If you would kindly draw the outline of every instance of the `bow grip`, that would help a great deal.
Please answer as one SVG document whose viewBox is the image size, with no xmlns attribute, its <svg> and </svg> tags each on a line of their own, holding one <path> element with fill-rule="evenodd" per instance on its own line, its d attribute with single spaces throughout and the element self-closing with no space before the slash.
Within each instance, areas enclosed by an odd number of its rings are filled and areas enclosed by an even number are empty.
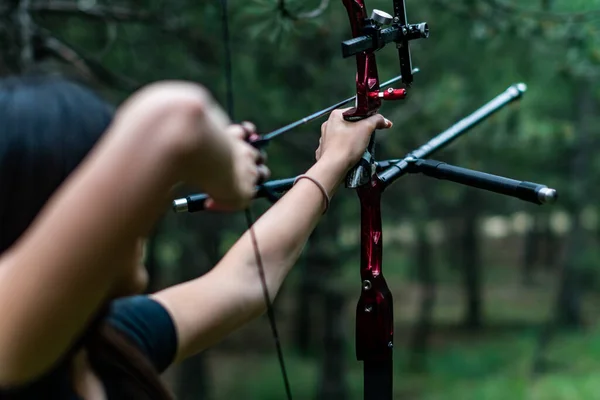
<svg viewBox="0 0 600 400">
<path fill-rule="evenodd" d="M 374 153 L 376 131 L 371 134 L 369 143 L 359 162 L 348 172 L 345 182 L 346 188 L 355 189 L 369 183 L 376 171 L 376 167 Z M 361 116 L 357 116 L 350 113 L 350 115 L 346 115 L 347 112 L 343 114 L 345 120 L 353 122 L 367 118 L 370 115 Z"/>
</svg>

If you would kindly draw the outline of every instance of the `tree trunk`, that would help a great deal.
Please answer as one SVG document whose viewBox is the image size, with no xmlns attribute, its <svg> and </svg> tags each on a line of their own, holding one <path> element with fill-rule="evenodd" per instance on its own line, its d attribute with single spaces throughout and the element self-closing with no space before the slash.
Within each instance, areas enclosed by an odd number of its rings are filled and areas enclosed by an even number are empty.
<svg viewBox="0 0 600 400">
<path fill-rule="evenodd" d="M 324 283 L 320 285 L 322 299 L 315 304 L 323 304 L 323 325 L 324 329 L 322 369 L 318 389 L 317 400 L 344 400 L 348 398 L 348 392 L 345 377 L 347 377 L 344 347 L 346 339 L 345 334 L 348 326 L 344 318 L 345 295 L 336 288 L 335 280 L 339 276 L 342 263 L 338 256 L 341 253 L 337 241 L 341 223 L 341 208 L 339 203 L 332 203 L 326 220 L 321 227 L 323 236 L 318 245 L 320 256 L 315 258 L 315 271 L 319 271 L 320 281 Z"/>
<path fill-rule="evenodd" d="M 523 257 L 522 262 L 522 283 L 526 286 L 533 286 L 534 282 L 534 274 L 539 257 L 540 250 L 539 248 L 541 237 L 541 215 L 537 213 L 533 213 L 533 223 L 526 232 Z"/>
<path fill-rule="evenodd" d="M 572 232 L 567 240 L 567 252 L 560 276 L 560 285 L 557 298 L 556 311 L 556 318 L 557 324 L 561 327 L 573 328 L 578 327 L 582 324 L 581 307 L 581 293 L 579 281 L 580 274 L 578 270 L 577 258 L 584 250 L 584 233 L 578 218 L 575 218 Z"/>
<path fill-rule="evenodd" d="M 463 235 L 462 251 L 463 255 L 462 260 L 464 284 L 464 289 L 466 304 L 466 310 L 464 318 L 464 325 L 469 329 L 479 329 L 482 325 L 482 307 L 483 303 L 482 294 L 481 259 L 480 241 L 478 229 L 478 224 L 481 206 L 481 197 L 475 189 L 468 189 L 465 196 L 464 221 L 465 225 Z"/>
<path fill-rule="evenodd" d="M 458 274 L 462 270 L 461 266 L 463 262 L 463 255 L 461 250 L 462 246 L 462 232 L 464 228 L 461 218 L 453 216 L 460 213 L 460 210 L 454 210 L 453 207 L 448 207 L 449 213 L 452 217 L 445 219 L 445 232 L 452 232 L 447 237 L 444 243 L 444 245 L 447 263 L 450 270 Z"/>
<path fill-rule="evenodd" d="M 419 222 L 418 227 L 418 237 L 416 255 L 417 276 L 421 290 L 420 297 L 419 314 L 411 336 L 409 368 L 415 372 L 423 372 L 426 368 L 426 360 L 428 349 L 429 338 L 433 327 L 433 315 L 436 291 L 434 270 L 432 256 L 432 248 L 427 237 L 424 224 Z"/>
<path fill-rule="evenodd" d="M 560 243 L 558 239 L 554 234 L 550 221 L 550 213 L 543 213 L 542 234 L 542 240 L 544 244 L 544 250 L 542 260 L 543 266 L 546 271 L 551 271 L 556 270 L 559 256 Z"/>
<path fill-rule="evenodd" d="M 323 300 L 322 302 L 325 311 L 324 318 L 324 338 L 323 342 L 325 351 L 322 365 L 323 371 L 319 386 L 318 400 L 344 400 L 348 398 L 348 394 L 345 379 L 346 374 L 345 370 L 344 353 L 344 333 L 347 328 L 343 316 L 344 296 L 340 291 L 329 286 L 322 295 Z"/>
<path fill-rule="evenodd" d="M 206 361 L 206 356 L 202 353 L 185 360 L 180 365 L 178 371 L 176 394 L 176 398 L 182 400 L 194 400 L 199 399 L 208 400 L 211 398 L 209 370 Z"/>
<path fill-rule="evenodd" d="M 581 291 L 580 284 L 581 274 L 578 263 L 578 258 L 586 252 L 585 233 L 580 221 L 580 212 L 588 202 L 589 183 L 587 178 L 592 167 L 593 141 L 592 132 L 594 128 L 595 102 L 592 82 L 588 79 L 583 79 L 578 82 L 578 92 L 577 101 L 574 101 L 578 123 L 575 150 L 571 167 L 571 183 L 573 191 L 573 198 L 569 208 L 573 223 L 572 230 L 567 241 L 566 257 L 561 272 L 561 283 L 557 300 L 556 316 L 559 326 L 566 327 L 577 327 L 582 324 L 581 307 Z"/>
</svg>

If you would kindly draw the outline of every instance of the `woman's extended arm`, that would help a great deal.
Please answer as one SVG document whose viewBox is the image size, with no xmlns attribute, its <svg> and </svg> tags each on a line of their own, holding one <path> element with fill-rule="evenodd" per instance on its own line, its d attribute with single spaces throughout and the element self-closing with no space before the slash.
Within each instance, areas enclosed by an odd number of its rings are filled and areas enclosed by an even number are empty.
<svg viewBox="0 0 600 400">
<path fill-rule="evenodd" d="M 14 246 L 0 257 L 0 381 L 0 385 L 9 386 L 26 382 L 49 370 L 69 348 L 101 305 L 111 297 L 136 266 L 136 241 L 147 233 L 168 204 L 170 190 L 177 182 L 191 178 L 186 173 L 194 157 L 202 156 L 201 148 L 215 153 L 226 163 L 232 159 L 231 147 L 219 130 L 219 125 L 225 126 L 224 120 L 210 121 L 205 92 L 195 86 L 170 83 L 154 85 L 140 92 L 124 105 L 107 133 L 81 165 L 56 192 L 30 227 Z M 195 183 L 207 182 L 208 188 L 215 184 L 195 175 Z M 210 127 L 198 129 L 198 125 Z"/>
<path fill-rule="evenodd" d="M 264 312 L 265 304 L 253 245 L 248 231 L 236 243 L 212 271 L 201 277 L 157 293 L 153 297 L 167 308 L 174 320 L 178 335 L 178 362 L 217 342 L 232 331 Z M 271 299 L 275 297 L 284 279 L 296 261 L 324 211 L 324 197 L 317 185 L 309 180 L 303 178 L 276 203 L 253 225 Z M 372 130 L 390 127 L 390 123 L 379 115 L 352 125 L 342 120 L 341 111 L 333 113 L 328 123 L 324 124 L 321 146 L 317 153 L 318 162 L 305 173 L 321 183 L 329 194 L 333 195 L 349 169 L 362 156 Z"/>
</svg>

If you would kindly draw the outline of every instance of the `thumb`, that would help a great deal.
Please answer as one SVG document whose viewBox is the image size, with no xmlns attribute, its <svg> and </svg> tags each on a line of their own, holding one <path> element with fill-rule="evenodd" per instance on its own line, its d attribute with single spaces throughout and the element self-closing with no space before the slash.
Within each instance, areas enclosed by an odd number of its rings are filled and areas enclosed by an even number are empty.
<svg viewBox="0 0 600 400">
<path fill-rule="evenodd" d="M 384 129 L 388 129 L 392 127 L 393 123 L 384 117 L 380 114 L 375 114 L 359 122 L 368 126 L 371 130 Z"/>
</svg>

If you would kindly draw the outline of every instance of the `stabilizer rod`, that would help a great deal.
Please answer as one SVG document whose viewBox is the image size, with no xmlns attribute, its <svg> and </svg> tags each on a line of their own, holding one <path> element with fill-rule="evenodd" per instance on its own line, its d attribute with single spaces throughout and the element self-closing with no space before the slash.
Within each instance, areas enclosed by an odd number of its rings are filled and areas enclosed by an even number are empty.
<svg viewBox="0 0 600 400">
<path fill-rule="evenodd" d="M 521 199 L 521 200 L 540 205 L 545 204 L 552 204 L 558 199 L 557 190 L 549 188 L 545 185 L 529 182 L 521 181 L 455 166 L 440 161 L 430 160 L 415 160 L 408 160 L 408 173 L 421 173 L 427 176 L 450 181 L 477 188 Z"/>
</svg>

